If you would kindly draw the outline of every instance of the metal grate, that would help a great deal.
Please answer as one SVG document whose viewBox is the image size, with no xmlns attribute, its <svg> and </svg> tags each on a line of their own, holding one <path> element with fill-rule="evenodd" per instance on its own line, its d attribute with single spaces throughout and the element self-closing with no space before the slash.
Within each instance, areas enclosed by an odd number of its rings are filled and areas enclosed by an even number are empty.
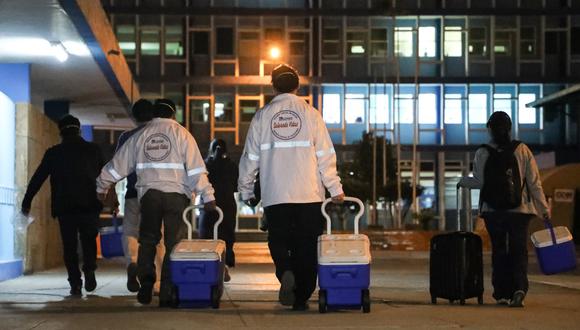
<svg viewBox="0 0 580 330">
<path fill-rule="evenodd" d="M 14 206 L 16 203 L 16 189 L 7 187 L 0 186 L 0 205 L 7 205 Z"/>
</svg>

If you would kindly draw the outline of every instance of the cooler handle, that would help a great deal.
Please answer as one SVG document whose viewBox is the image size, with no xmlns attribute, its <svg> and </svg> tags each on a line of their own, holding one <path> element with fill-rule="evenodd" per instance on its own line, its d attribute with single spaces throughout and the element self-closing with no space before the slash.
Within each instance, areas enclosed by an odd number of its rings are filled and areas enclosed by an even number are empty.
<svg viewBox="0 0 580 330">
<path fill-rule="evenodd" d="M 357 203 L 359 207 L 359 212 L 355 215 L 354 224 L 354 234 L 357 235 L 359 234 L 359 222 L 364 212 L 364 206 L 363 202 L 359 199 L 354 197 L 345 197 L 343 201 L 348 201 L 352 202 Z M 330 217 L 326 211 L 326 207 L 333 199 L 329 198 L 322 203 L 321 210 L 324 217 L 326 221 L 327 233 L 329 236 L 331 233 L 331 221 Z"/>
<path fill-rule="evenodd" d="M 550 232 L 551 240 L 552 238 L 553 245 L 557 245 L 557 241 L 553 226 L 551 222 L 547 219 L 544 219 L 544 225 L 546 229 Z"/>
<path fill-rule="evenodd" d="M 114 229 L 114 233 L 116 234 L 120 232 L 119 231 L 118 226 L 119 228 L 117 215 L 118 214 L 114 213 L 112 215 L 112 224 Z"/>
<path fill-rule="evenodd" d="M 195 218 L 195 214 L 193 211 L 196 209 L 203 209 L 205 205 L 192 205 L 188 207 L 183 211 L 182 218 L 188 229 L 188 240 L 192 240 L 192 233 L 195 228 L 196 224 Z M 218 221 L 214 224 L 213 233 L 213 239 L 218 241 L 218 226 L 222 223 L 223 219 L 223 213 L 220 208 L 216 206 L 215 211 L 219 214 Z M 192 219 L 191 224 L 187 216 L 190 211 L 192 214 Z"/>
</svg>

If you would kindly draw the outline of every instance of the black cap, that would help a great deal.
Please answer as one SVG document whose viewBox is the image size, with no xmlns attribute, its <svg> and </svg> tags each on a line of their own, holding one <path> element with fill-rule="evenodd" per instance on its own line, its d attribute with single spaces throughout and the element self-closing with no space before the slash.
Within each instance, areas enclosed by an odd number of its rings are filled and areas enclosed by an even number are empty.
<svg viewBox="0 0 580 330">
<path fill-rule="evenodd" d="M 136 101 L 132 107 L 132 114 L 136 121 L 142 123 L 149 121 L 153 118 L 153 104 L 149 101 L 145 99 L 140 99 Z"/>
<path fill-rule="evenodd" d="M 272 83 L 275 89 L 279 92 L 283 93 L 287 93 L 291 92 L 295 90 L 299 87 L 299 74 L 297 70 L 291 66 L 287 64 L 279 64 L 272 72 Z"/>
<path fill-rule="evenodd" d="M 154 117 L 170 118 L 174 116 L 176 112 L 176 107 L 174 103 L 174 102 L 169 99 L 157 99 L 154 104 Z"/>
<path fill-rule="evenodd" d="M 65 115 L 59 120 L 58 125 L 59 129 L 61 132 L 65 130 L 72 129 L 80 130 L 80 126 L 81 126 L 79 119 L 71 115 Z"/>
<path fill-rule="evenodd" d="M 502 111 L 495 111 L 490 117 L 488 121 L 486 126 L 489 128 L 502 128 L 507 130 L 511 130 L 512 126 L 512 122 L 511 119 L 507 113 Z"/>
</svg>

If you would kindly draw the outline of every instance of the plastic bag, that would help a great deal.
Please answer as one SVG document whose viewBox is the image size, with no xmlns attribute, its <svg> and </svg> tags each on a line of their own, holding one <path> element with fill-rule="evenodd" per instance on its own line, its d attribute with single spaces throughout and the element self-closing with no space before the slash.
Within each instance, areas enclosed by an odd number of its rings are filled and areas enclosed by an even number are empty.
<svg viewBox="0 0 580 330">
<path fill-rule="evenodd" d="M 30 224 L 34 221 L 34 217 L 30 216 L 31 215 L 26 215 L 21 212 L 15 212 L 15 215 L 13 221 L 14 229 L 19 232 L 24 232 Z"/>
</svg>

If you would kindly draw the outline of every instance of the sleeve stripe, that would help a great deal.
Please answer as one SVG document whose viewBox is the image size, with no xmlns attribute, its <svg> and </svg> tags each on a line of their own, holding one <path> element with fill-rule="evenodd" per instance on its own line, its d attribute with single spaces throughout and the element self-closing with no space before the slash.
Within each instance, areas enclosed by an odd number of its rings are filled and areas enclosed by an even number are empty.
<svg viewBox="0 0 580 330">
<path fill-rule="evenodd" d="M 114 168 L 111 168 L 108 170 L 111 175 L 112 175 L 114 179 L 118 181 L 123 179 L 124 178 L 120 175 L 119 174 Z"/>
<path fill-rule="evenodd" d="M 320 150 L 316 152 L 317 157 L 322 157 L 328 154 L 333 154 L 335 153 L 335 149 L 333 148 L 331 148 L 327 150 Z"/>
<path fill-rule="evenodd" d="M 189 176 L 193 176 L 206 172 L 206 168 L 204 167 L 200 167 L 187 171 L 187 175 Z"/>
<path fill-rule="evenodd" d="M 260 156 L 250 153 L 247 153 L 248 158 L 253 161 L 259 161 L 260 157 Z"/>
</svg>

